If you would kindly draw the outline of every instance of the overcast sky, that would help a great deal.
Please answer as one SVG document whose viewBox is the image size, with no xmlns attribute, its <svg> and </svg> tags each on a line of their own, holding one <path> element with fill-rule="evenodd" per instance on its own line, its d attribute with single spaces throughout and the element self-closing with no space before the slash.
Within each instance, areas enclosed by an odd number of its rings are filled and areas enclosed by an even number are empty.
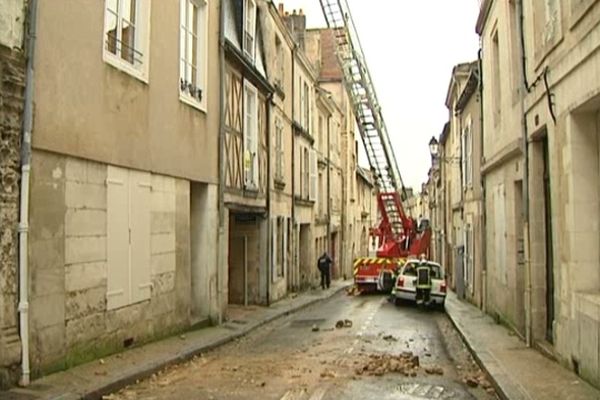
<svg viewBox="0 0 600 400">
<path fill-rule="evenodd" d="M 417 189 L 426 180 L 430 162 L 428 143 L 432 136 L 438 136 L 449 117 L 444 103 L 453 66 L 459 63 L 477 60 L 478 37 L 474 30 L 479 9 L 479 0 L 347 0 L 353 16 L 382 109 L 383 114 L 405 185 Z M 307 15 L 308 27 L 320 27 L 325 25 L 319 0 L 284 0 L 285 9 L 289 11 L 302 8 Z"/>
</svg>

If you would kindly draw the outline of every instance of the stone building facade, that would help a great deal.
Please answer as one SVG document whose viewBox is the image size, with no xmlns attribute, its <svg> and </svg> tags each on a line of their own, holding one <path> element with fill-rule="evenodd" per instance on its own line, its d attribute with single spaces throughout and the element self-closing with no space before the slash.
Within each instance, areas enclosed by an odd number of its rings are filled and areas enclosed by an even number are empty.
<svg viewBox="0 0 600 400">
<path fill-rule="evenodd" d="M 18 247 L 20 155 L 24 98 L 26 58 L 24 52 L 24 19 L 26 10 L 24 1 L 7 1 L 0 8 L 0 215 L 0 388 L 14 380 L 16 375 L 14 367 L 20 360 L 20 343 L 18 333 L 18 315 L 17 311 L 18 295 Z"/>
</svg>

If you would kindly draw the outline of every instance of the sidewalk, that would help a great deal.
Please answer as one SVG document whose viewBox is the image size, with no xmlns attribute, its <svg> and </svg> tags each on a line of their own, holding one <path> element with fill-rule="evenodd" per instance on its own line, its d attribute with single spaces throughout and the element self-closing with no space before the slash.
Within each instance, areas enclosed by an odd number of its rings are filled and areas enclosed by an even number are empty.
<svg viewBox="0 0 600 400">
<path fill-rule="evenodd" d="M 332 283 L 331 288 L 325 291 L 319 290 L 299 294 L 280 301 L 269 307 L 252 306 L 247 308 L 235 307 L 228 311 L 229 321 L 220 326 L 197 330 L 139 347 L 104 359 L 78 366 L 63 372 L 56 373 L 32 382 L 28 388 L 15 388 L 7 392 L 0 392 L 0 400 L 56 400 L 97 399 L 136 381 L 147 377 L 169 365 L 187 360 L 198 354 L 209 350 L 245 335 L 257 328 L 280 317 L 287 315 L 315 303 L 329 298 L 351 285 L 352 281 L 337 281 Z"/>
<path fill-rule="evenodd" d="M 446 312 L 461 334 L 477 361 L 490 376 L 499 394 L 505 399 L 517 400 L 524 399 L 596 400 L 600 399 L 600 390 L 595 389 L 572 372 L 559 364 L 550 360 L 537 351 L 528 347 L 517 336 L 511 336 L 508 329 L 501 325 L 495 323 L 493 319 L 471 304 L 459 300 L 454 293 L 448 293 L 446 301 Z"/>
</svg>

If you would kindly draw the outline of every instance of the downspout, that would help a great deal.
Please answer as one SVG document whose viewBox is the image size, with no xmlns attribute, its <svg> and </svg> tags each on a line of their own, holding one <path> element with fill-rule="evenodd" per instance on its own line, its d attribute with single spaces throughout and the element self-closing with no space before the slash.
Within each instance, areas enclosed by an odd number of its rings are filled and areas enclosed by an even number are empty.
<svg viewBox="0 0 600 400">
<path fill-rule="evenodd" d="M 326 241 L 329 254 L 333 254 L 331 244 L 331 220 L 332 222 L 331 213 L 331 198 L 330 185 L 331 187 L 330 176 L 331 161 L 330 159 L 331 155 L 330 148 L 330 140 L 331 118 L 330 114 L 327 119 L 327 175 L 326 173 L 327 179 L 327 239 Z"/>
<path fill-rule="evenodd" d="M 224 192 L 225 182 L 225 158 L 224 154 L 225 144 L 225 104 L 226 100 L 225 95 L 225 54 L 224 50 L 225 42 L 225 35 L 224 31 L 225 21 L 225 14 L 223 2 L 220 2 L 219 9 L 220 18 L 219 43 L 220 79 L 220 121 L 218 147 L 219 171 L 218 206 L 218 241 L 219 245 L 217 251 L 217 270 L 216 279 L 217 291 L 218 325 L 222 325 L 223 319 L 222 302 L 223 292 L 221 274 L 222 265 L 226 265 L 224 257 L 225 217 Z"/>
<path fill-rule="evenodd" d="M 481 232 L 482 237 L 481 250 L 481 261 L 482 269 L 480 287 L 481 289 L 479 294 L 480 298 L 479 304 L 484 312 L 487 310 L 487 221 L 485 209 L 486 205 L 486 192 L 485 179 L 484 175 L 480 173 L 481 197 L 482 195 L 481 206 L 481 217 L 482 221 Z M 481 171 L 481 162 L 484 158 L 484 129 L 483 82 L 483 64 L 482 55 L 483 51 L 481 42 L 478 52 L 479 74 L 479 88 L 480 110 L 480 166 L 479 170 Z"/>
<path fill-rule="evenodd" d="M 22 352 L 21 366 L 22 374 L 19 382 L 21 386 L 28 386 L 30 382 L 29 347 L 29 319 L 28 286 L 29 282 L 28 259 L 29 204 L 30 178 L 32 147 L 33 104 L 34 84 L 34 62 L 36 34 L 37 0 L 30 0 L 29 7 L 29 19 L 28 34 L 26 40 L 27 62 L 25 94 L 24 115 L 21 150 L 21 181 L 20 208 L 20 220 L 18 228 L 19 238 L 19 302 L 18 306 Z"/>
<path fill-rule="evenodd" d="M 292 287 L 295 291 L 299 275 L 298 254 L 299 254 L 296 224 L 295 203 L 295 199 L 296 167 L 295 163 L 296 159 L 295 152 L 296 135 L 294 126 L 295 118 L 295 66 L 297 45 L 295 42 L 291 50 L 292 61 L 291 65 L 292 69 L 291 77 L 292 79 L 291 92 L 292 108 L 291 112 L 292 128 L 291 132 L 292 138 L 292 143 L 291 178 L 291 207 L 292 221 L 291 238 L 289 239 L 292 243 Z M 298 265 L 298 271 L 295 269 Z"/>
<path fill-rule="evenodd" d="M 268 224 L 267 230 L 268 234 L 268 243 L 270 243 L 269 250 L 267 256 L 268 261 L 267 264 L 271 268 L 268 268 L 267 277 L 266 294 L 267 306 L 270 306 L 271 302 L 270 294 L 271 288 L 271 283 L 273 276 L 274 268 L 273 261 L 274 263 L 273 252 L 275 244 L 273 240 L 273 225 L 271 219 L 271 198 L 272 182 L 271 173 L 272 169 L 271 136 L 271 128 L 272 124 L 271 117 L 271 108 L 273 100 L 273 93 L 270 93 L 267 99 L 266 115 L 267 127 L 267 149 L 268 153 L 267 174 L 267 189 L 266 198 L 268 214 L 267 218 Z"/>
<path fill-rule="evenodd" d="M 526 279 L 525 300 L 527 305 L 526 312 L 526 342 L 527 346 L 531 347 L 533 343 L 532 298 L 532 275 L 530 257 L 530 234 L 529 195 L 529 172 L 528 133 L 525 106 L 525 97 L 529 89 L 527 74 L 527 63 L 525 49 L 524 14 L 524 6 L 522 0 L 518 0 L 517 3 L 519 15 L 518 22 L 518 26 L 520 37 L 520 46 L 522 66 L 522 76 L 523 80 L 520 92 L 520 99 L 522 130 L 523 135 L 522 140 L 524 162 L 523 181 L 523 206 L 524 230 L 523 234 L 524 240 L 524 261 L 526 272 Z"/>
</svg>

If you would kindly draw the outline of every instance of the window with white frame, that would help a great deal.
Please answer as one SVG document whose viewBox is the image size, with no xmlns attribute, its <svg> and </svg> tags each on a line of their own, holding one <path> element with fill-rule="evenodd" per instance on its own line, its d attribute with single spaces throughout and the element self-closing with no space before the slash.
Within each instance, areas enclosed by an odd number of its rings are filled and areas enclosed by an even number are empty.
<svg viewBox="0 0 600 400">
<path fill-rule="evenodd" d="M 258 100 L 258 93 L 256 88 L 248 82 L 245 82 L 244 87 L 244 166 L 245 184 L 246 188 L 255 189 L 258 187 Z"/>
<path fill-rule="evenodd" d="M 207 4 L 206 0 L 180 0 L 180 51 L 179 55 L 180 59 L 180 95 L 184 99 L 200 105 L 206 96 L 205 90 L 206 86 L 206 72 L 207 58 L 206 54 L 207 42 L 206 38 L 207 34 Z"/>
<path fill-rule="evenodd" d="M 148 53 L 150 1 L 146 0 L 105 0 L 105 23 L 103 39 L 104 45 L 103 57 L 105 61 L 137 77 L 145 79 L 147 75 Z"/>
<path fill-rule="evenodd" d="M 280 117 L 276 117 L 275 122 L 275 179 L 282 182 L 284 181 L 284 143 L 283 124 Z"/>
<path fill-rule="evenodd" d="M 256 59 L 255 58 L 255 49 L 256 45 L 255 41 L 256 25 L 256 18 L 257 10 L 255 0 L 244 0 L 244 28 L 243 49 L 244 53 L 252 60 Z"/>
</svg>

